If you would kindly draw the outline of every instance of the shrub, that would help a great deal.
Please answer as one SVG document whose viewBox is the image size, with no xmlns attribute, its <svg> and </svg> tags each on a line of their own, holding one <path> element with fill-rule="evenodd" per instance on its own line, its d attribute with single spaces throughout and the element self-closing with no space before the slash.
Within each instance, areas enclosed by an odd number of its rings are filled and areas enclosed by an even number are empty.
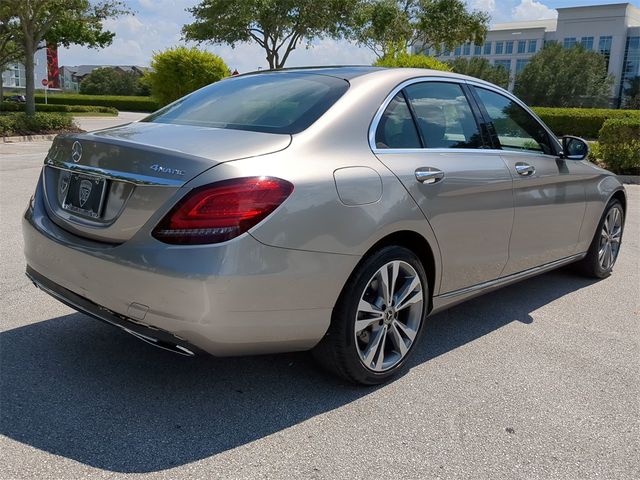
<svg viewBox="0 0 640 480">
<path fill-rule="evenodd" d="M 473 57 L 469 59 L 460 57 L 446 63 L 451 66 L 453 72 L 471 76 L 487 81 L 506 89 L 509 83 L 509 71 L 501 65 L 492 65 L 487 59 L 479 57 Z"/>
<path fill-rule="evenodd" d="M 146 112 L 152 112 L 158 109 L 159 105 L 157 101 L 151 97 L 139 96 L 118 96 L 96 95 L 72 94 L 50 94 L 48 97 L 48 104 L 67 105 L 101 106 L 114 108 L 121 111 Z M 37 93 L 35 96 L 36 103 L 44 104 L 44 94 Z"/>
<path fill-rule="evenodd" d="M 141 83 L 141 74 L 133 71 L 125 71 L 112 67 L 105 67 L 101 68 L 97 68 L 83 78 L 80 84 L 80 93 L 84 94 L 101 95 L 122 95 L 127 96 L 148 94 L 148 89 Z"/>
<path fill-rule="evenodd" d="M 143 82 L 149 85 L 153 95 L 163 106 L 185 95 L 230 75 L 229 68 L 220 57 L 209 52 L 199 50 L 195 48 L 177 47 L 162 52 L 154 53 L 151 63 L 152 70 L 146 73 L 143 78 Z"/>
<path fill-rule="evenodd" d="M 387 56 L 377 60 L 373 66 L 388 67 L 421 68 L 446 71 L 452 71 L 451 67 L 445 63 L 441 62 L 434 58 L 426 55 L 416 54 L 401 53 L 391 56 Z"/>
<path fill-rule="evenodd" d="M 534 107 L 533 110 L 557 136 L 568 135 L 572 135 L 590 139 L 594 139 L 598 137 L 599 132 L 606 120 L 616 118 L 640 118 L 640 110 L 625 110 L 603 109 L 577 108 L 566 108 Z"/>
<path fill-rule="evenodd" d="M 620 174 L 632 174 L 636 175 L 640 174 L 640 117 L 636 118 L 620 118 L 607 120 L 602 127 L 599 134 L 599 147 L 602 160 L 607 167 L 614 172 Z"/>
<path fill-rule="evenodd" d="M 20 112 L 16 113 L 8 113 L 0 115 L 0 132 L 3 136 L 12 135 L 29 135 L 36 134 L 57 133 L 65 131 L 77 131 L 78 128 L 71 116 L 60 113 L 38 112 L 33 116 L 27 116 L 25 113 Z"/>
<path fill-rule="evenodd" d="M 106 113 L 117 115 L 118 110 L 112 107 L 95 106 L 85 105 L 69 105 L 47 104 L 36 104 L 36 111 L 45 112 L 85 113 L 89 112 Z M 0 107 L 0 111 L 13 112 L 25 111 L 25 104 L 5 102 Z"/>
</svg>

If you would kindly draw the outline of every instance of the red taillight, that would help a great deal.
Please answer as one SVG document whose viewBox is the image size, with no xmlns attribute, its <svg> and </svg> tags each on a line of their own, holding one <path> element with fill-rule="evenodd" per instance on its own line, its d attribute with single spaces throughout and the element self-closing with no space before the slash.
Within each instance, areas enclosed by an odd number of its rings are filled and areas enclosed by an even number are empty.
<svg viewBox="0 0 640 480">
<path fill-rule="evenodd" d="M 268 177 L 247 177 L 223 181 L 197 188 L 186 195 L 163 219 L 153 231 L 153 236 L 164 242 L 174 244 L 203 244 L 223 242 L 239 235 L 251 228 L 270 214 L 289 196 L 293 189 L 293 184 L 281 179 Z"/>
</svg>

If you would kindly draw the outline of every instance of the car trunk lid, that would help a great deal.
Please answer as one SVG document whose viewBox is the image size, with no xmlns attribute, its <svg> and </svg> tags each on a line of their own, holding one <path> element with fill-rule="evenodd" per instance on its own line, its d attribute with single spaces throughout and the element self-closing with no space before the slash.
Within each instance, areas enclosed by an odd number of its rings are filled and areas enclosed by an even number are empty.
<svg viewBox="0 0 640 480">
<path fill-rule="evenodd" d="M 287 148 L 291 141 L 291 135 L 270 134 L 241 130 L 221 129 L 157 123 L 140 122 L 95 132 L 60 136 L 56 138 L 46 158 L 43 176 L 47 208 L 51 217 L 58 225 L 78 235 L 104 242 L 121 243 L 132 237 L 149 218 L 187 182 L 218 164 L 231 160 L 268 154 Z"/>
</svg>

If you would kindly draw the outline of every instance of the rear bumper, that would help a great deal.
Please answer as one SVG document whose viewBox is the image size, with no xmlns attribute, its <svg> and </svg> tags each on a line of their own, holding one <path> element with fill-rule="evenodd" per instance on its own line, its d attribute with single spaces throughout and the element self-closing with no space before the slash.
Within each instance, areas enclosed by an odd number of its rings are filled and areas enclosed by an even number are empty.
<svg viewBox="0 0 640 480">
<path fill-rule="evenodd" d="M 144 228 L 130 240 L 120 245 L 105 245 L 73 235 L 52 222 L 44 210 L 41 197 L 37 193 L 33 207 L 28 209 L 23 219 L 24 250 L 27 264 L 27 273 L 43 290 L 74 308 L 131 332 L 165 342 L 164 347 L 180 346 L 190 351 L 199 349 L 218 356 L 268 353 L 311 349 L 323 336 L 329 325 L 333 307 L 342 287 L 360 257 L 294 250 L 266 246 L 247 234 L 225 243 L 215 245 L 173 246 L 159 243 Z"/>
<path fill-rule="evenodd" d="M 111 325 L 118 327 L 137 338 L 160 348 L 184 355 L 191 356 L 201 352 L 198 348 L 190 344 L 183 339 L 168 332 L 140 323 L 111 311 L 92 302 L 56 284 L 34 270 L 27 265 L 26 275 L 37 287 L 71 308 Z"/>
</svg>

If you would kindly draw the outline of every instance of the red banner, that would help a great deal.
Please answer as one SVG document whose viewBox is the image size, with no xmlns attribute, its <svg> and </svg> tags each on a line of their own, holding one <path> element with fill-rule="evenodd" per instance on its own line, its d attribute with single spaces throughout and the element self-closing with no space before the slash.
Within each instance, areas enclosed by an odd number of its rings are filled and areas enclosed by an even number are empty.
<svg viewBox="0 0 640 480">
<path fill-rule="evenodd" d="M 57 49 L 57 45 L 53 44 L 49 44 L 46 49 L 47 55 L 47 64 L 48 84 L 49 88 L 60 88 L 59 75 L 58 58 Z"/>
</svg>

